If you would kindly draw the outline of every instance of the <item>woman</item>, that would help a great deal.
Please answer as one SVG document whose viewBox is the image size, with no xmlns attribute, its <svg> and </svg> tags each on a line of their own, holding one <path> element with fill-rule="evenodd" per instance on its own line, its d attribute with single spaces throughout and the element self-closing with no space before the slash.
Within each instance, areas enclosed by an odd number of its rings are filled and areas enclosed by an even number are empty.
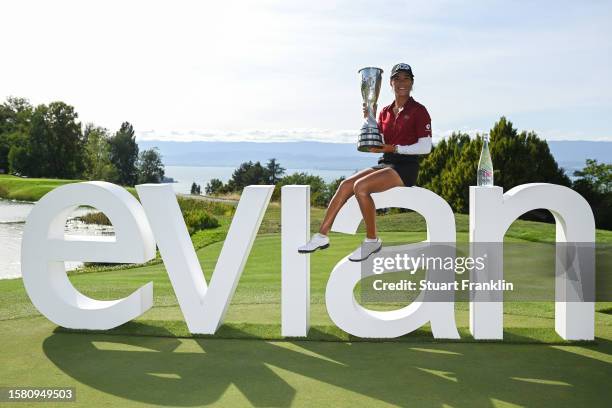
<svg viewBox="0 0 612 408">
<path fill-rule="evenodd" d="M 378 119 L 378 125 L 383 135 L 383 145 L 379 148 L 371 148 L 370 152 L 383 154 L 376 165 L 360 171 L 344 180 L 340 185 L 330 203 L 318 233 L 313 235 L 309 242 L 297 249 L 301 253 L 311 253 L 318 249 L 326 249 L 329 245 L 328 233 L 336 216 L 344 204 L 352 195 L 356 196 L 366 227 L 366 239 L 348 258 L 352 261 L 362 261 L 382 249 L 382 241 L 377 235 L 375 220 L 376 210 L 371 194 L 384 191 L 399 186 L 413 186 L 417 178 L 419 165 L 417 155 L 430 153 L 431 149 L 431 120 L 426 108 L 410 96 L 414 81 L 414 77 L 410 65 L 401 63 L 395 65 L 391 70 L 390 84 L 395 95 L 395 101 L 381 110 Z M 364 117 L 367 111 L 364 105 Z"/>
</svg>

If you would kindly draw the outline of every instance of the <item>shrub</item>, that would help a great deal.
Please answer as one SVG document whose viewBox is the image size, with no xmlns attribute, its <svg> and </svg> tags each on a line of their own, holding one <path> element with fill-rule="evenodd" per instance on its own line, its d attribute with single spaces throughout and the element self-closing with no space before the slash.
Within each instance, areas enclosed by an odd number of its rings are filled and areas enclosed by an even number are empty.
<svg viewBox="0 0 612 408">
<path fill-rule="evenodd" d="M 202 210 L 207 212 L 213 215 L 220 216 L 231 216 L 234 214 L 235 208 L 233 205 L 227 203 L 215 201 L 199 199 L 184 197 L 177 197 L 178 203 L 183 213 L 189 210 Z"/>
<path fill-rule="evenodd" d="M 233 206 L 228 204 L 204 200 L 177 197 L 180 209 L 188 229 L 190 235 L 202 229 L 215 228 L 219 226 L 219 221 L 213 215 L 226 216 L 232 216 L 235 210 Z M 107 216 L 101 212 L 94 212 L 78 217 L 78 219 L 88 224 L 107 225 L 112 225 Z"/>
<path fill-rule="evenodd" d="M 199 210 L 187 210 L 183 215 L 189 234 L 191 235 L 200 230 L 212 228 L 215 228 L 219 226 L 218 220 L 206 212 Z"/>
<path fill-rule="evenodd" d="M 75 218 L 87 224 L 105 225 L 108 226 L 113 225 L 108 218 L 104 213 L 100 212 L 92 212 L 94 213 L 89 213 L 85 215 L 77 217 Z"/>
<path fill-rule="evenodd" d="M 282 186 L 295 184 L 296 185 L 310 185 L 310 197 L 311 205 L 319 207 L 326 207 L 329 200 L 328 188 L 324 180 L 319 176 L 309 174 L 302 172 L 296 173 L 298 172 L 285 176 L 276 184 L 272 199 L 274 200 L 280 198 L 280 193 Z"/>
<path fill-rule="evenodd" d="M 206 184 L 205 189 L 205 193 L 208 195 L 218 194 L 222 194 L 226 190 L 224 185 L 222 181 L 220 179 L 214 178 L 213 178 Z"/>
</svg>

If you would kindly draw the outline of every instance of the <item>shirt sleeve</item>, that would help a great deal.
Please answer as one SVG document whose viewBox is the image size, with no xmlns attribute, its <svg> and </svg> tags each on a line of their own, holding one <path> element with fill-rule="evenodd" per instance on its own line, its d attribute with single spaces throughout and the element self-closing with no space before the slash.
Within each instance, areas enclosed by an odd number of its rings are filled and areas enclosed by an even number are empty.
<svg viewBox="0 0 612 408">
<path fill-rule="evenodd" d="M 431 137 L 432 135 L 431 123 L 431 119 L 427 109 L 423 106 L 418 115 L 416 122 L 416 129 L 418 138 L 427 137 Z"/>
<path fill-rule="evenodd" d="M 387 143 L 385 141 L 384 135 L 382 131 L 382 116 L 383 110 L 382 108 L 378 114 L 378 120 L 377 122 L 378 128 L 381 134 L 381 136 L 383 140 L 383 144 Z"/>
<path fill-rule="evenodd" d="M 430 153 L 432 146 L 432 138 L 423 136 L 418 138 L 417 142 L 410 145 L 397 145 L 397 152 L 400 154 L 411 154 L 415 155 L 422 154 L 426 154 Z"/>
</svg>

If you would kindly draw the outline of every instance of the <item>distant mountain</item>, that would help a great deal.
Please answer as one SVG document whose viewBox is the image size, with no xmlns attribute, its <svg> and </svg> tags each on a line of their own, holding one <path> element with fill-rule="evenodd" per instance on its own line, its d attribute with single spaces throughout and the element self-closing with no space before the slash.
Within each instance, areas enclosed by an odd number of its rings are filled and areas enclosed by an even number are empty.
<svg viewBox="0 0 612 408">
<path fill-rule="evenodd" d="M 356 143 L 292 142 L 185 142 L 163 141 L 138 141 L 141 150 L 157 146 L 161 153 L 164 164 L 170 166 L 226 166 L 235 167 L 246 161 L 259 161 L 263 163 L 274 157 L 284 168 L 305 168 L 310 169 L 349 170 L 360 169 L 375 164 L 380 154 L 360 153 L 356 149 Z M 548 141 L 549 147 L 557 162 L 570 174 L 575 170 L 583 167 L 587 158 L 594 158 L 601 162 L 612 162 L 612 142 L 598 141 Z"/>
<path fill-rule="evenodd" d="M 155 146 L 159 148 L 165 165 L 197 166 L 229 166 L 234 167 L 246 161 L 254 161 L 266 162 L 271 158 L 275 158 L 284 168 L 335 169 L 357 169 L 375 164 L 379 155 L 359 152 L 356 149 L 356 144 L 342 143 L 302 142 L 271 142 L 267 143 L 251 142 L 181 142 L 159 141 L 142 141 L 137 143 L 141 150 L 150 148 Z"/>
<path fill-rule="evenodd" d="M 608 163 L 612 163 L 612 141 L 549 141 L 548 145 L 558 164 L 571 174 L 573 170 L 582 169 L 587 158 L 596 159 L 600 162 Z"/>
</svg>

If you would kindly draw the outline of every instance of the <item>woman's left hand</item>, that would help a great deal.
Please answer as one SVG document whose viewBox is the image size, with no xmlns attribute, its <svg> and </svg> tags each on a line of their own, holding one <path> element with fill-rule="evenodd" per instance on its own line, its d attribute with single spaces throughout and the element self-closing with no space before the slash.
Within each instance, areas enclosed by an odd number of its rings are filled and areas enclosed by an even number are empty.
<svg viewBox="0 0 612 408">
<path fill-rule="evenodd" d="M 395 149 L 394 145 L 388 144 L 383 144 L 380 148 L 374 147 L 370 148 L 369 151 L 373 153 L 392 153 L 396 150 Z"/>
</svg>

